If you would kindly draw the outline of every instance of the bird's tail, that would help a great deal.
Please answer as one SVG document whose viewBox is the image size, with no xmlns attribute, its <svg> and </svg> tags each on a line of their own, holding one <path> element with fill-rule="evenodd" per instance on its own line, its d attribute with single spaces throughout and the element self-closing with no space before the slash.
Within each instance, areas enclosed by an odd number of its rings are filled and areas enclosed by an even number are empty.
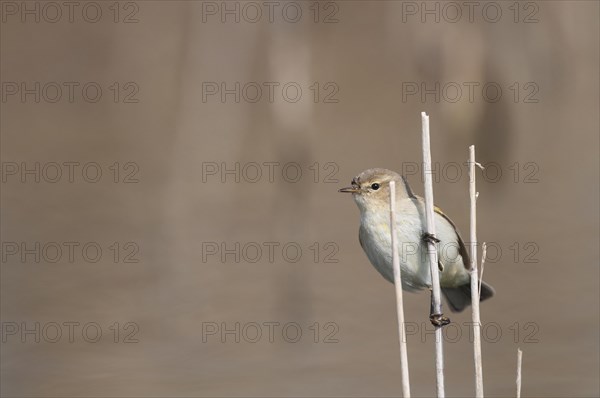
<svg viewBox="0 0 600 398">
<path fill-rule="evenodd" d="M 442 291 L 450 308 L 454 312 L 462 312 L 467 306 L 471 304 L 471 285 L 469 283 L 455 288 L 442 288 Z M 494 289 L 488 284 L 482 281 L 481 282 L 481 288 L 480 301 L 483 301 L 493 296 L 495 293 Z"/>
</svg>

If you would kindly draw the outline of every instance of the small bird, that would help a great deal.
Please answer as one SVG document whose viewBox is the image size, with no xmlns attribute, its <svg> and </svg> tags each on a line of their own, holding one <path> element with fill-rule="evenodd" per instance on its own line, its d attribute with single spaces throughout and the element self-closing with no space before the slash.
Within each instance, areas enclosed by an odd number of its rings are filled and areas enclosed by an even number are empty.
<svg viewBox="0 0 600 398">
<path fill-rule="evenodd" d="M 342 188 L 338 192 L 351 193 L 360 211 L 359 241 L 368 258 L 377 271 L 388 281 L 394 283 L 392 260 L 390 220 L 390 181 L 395 181 L 396 189 L 396 228 L 401 271 L 402 289 L 409 291 L 418 291 L 432 286 L 427 246 L 427 242 L 432 241 L 438 244 L 438 264 L 440 271 L 440 285 L 452 312 L 460 312 L 471 304 L 470 261 L 465 245 L 454 223 L 439 208 L 434 207 L 436 237 L 425 233 L 426 220 L 424 199 L 414 194 L 405 178 L 393 171 L 379 168 L 372 168 L 364 171 L 353 179 L 350 187 Z M 433 314 L 433 302 L 430 317 L 432 324 L 439 326 L 449 323 L 449 319 L 440 314 Z M 482 281 L 480 300 L 486 300 L 494 295 L 494 288 Z"/>
</svg>

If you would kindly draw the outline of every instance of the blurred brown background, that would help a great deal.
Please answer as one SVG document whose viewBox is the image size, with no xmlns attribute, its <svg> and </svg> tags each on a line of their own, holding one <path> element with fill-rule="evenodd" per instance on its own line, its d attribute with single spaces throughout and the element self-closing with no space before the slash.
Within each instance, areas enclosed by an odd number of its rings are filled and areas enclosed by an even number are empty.
<svg viewBox="0 0 600 398">
<path fill-rule="evenodd" d="M 457 179 L 454 166 L 466 162 L 468 145 L 476 144 L 478 161 L 494 165 L 478 178 L 478 236 L 501 250 L 485 267 L 484 278 L 496 288 L 498 296 L 482 305 L 484 382 L 487 396 L 514 396 L 517 346 L 523 350 L 523 396 L 599 396 L 599 159 L 599 3 L 592 1 L 476 2 L 471 16 L 463 3 L 370 1 L 246 3 L 236 2 L 154 1 L 77 3 L 71 11 L 60 3 L 2 1 L 1 50 L 2 109 L 1 274 L 1 396 L 399 396 L 401 391 L 393 288 L 370 265 L 358 244 L 358 211 L 350 197 L 336 193 L 359 172 L 374 166 L 409 171 L 421 161 L 420 111 L 431 115 L 433 161 L 439 162 L 440 177 L 434 188 L 436 200 L 468 236 L 468 190 L 465 166 Z M 410 377 L 414 396 L 434 395 L 433 337 L 427 324 L 428 293 L 405 295 L 407 320 L 414 327 L 409 338 Z M 475 392 L 467 313 L 454 314 L 445 349 L 447 396 L 469 396 Z M 103 172 L 97 183 L 82 177 L 83 165 L 94 161 Z M 423 193 L 419 171 L 408 175 L 415 192 Z M 82 332 L 83 325 L 99 325 L 103 335 L 94 344 L 95 328 Z M 70 183 L 65 162 L 79 162 Z M 299 166 L 303 174 L 295 184 L 282 178 L 284 164 L 288 179 L 294 179 Z M 238 161 L 240 173 L 221 176 L 222 166 L 234 170 Z M 79 322 L 70 342 L 67 322 Z M 238 253 L 221 255 L 221 242 Z M 72 262 L 64 242 L 75 242 Z M 271 183 L 268 162 L 277 162 Z M 221 82 L 234 93 L 221 95 Z M 54 264 L 57 251 L 52 242 L 64 250 Z M 103 252 L 93 263 L 96 246 Z M 103 97 L 93 101 L 98 86 Z M 60 178 L 52 161 L 62 166 Z M 95 179 L 93 166 L 85 177 Z M 293 344 L 298 327 L 303 335 Z"/>
</svg>

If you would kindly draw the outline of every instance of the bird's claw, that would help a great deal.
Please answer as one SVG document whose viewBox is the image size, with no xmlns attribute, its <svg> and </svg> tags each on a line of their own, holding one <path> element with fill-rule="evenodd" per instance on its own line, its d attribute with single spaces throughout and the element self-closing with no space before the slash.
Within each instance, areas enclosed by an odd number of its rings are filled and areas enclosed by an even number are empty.
<svg viewBox="0 0 600 398">
<path fill-rule="evenodd" d="M 440 242 L 442 242 L 438 239 L 432 234 L 428 232 L 424 232 L 422 235 L 422 240 L 427 243 L 430 243 L 435 244 Z"/>
<path fill-rule="evenodd" d="M 431 314 L 430 317 L 431 324 L 437 327 L 441 327 L 449 324 L 450 323 L 450 319 L 446 317 L 441 314 Z"/>
</svg>

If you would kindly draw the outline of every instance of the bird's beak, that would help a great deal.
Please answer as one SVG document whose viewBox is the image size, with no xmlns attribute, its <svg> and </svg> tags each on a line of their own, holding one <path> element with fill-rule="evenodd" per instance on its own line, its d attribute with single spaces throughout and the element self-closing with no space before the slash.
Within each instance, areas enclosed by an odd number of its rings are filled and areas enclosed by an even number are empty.
<svg viewBox="0 0 600 398">
<path fill-rule="evenodd" d="M 338 190 L 338 192 L 345 193 L 356 193 L 360 192 L 360 187 L 353 185 L 352 186 L 343 188 Z"/>
</svg>

